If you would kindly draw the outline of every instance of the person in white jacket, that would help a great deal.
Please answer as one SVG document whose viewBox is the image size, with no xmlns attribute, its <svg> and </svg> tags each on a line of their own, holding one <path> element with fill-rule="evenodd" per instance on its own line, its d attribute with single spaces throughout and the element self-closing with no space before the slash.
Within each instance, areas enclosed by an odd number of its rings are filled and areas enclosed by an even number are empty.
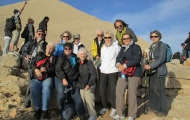
<svg viewBox="0 0 190 120">
<path fill-rule="evenodd" d="M 100 114 L 105 114 L 108 110 L 107 104 L 106 89 L 109 87 L 107 86 L 109 83 L 110 89 L 110 93 L 111 106 L 112 110 L 110 114 L 111 118 L 112 117 L 116 115 L 115 103 L 116 95 L 116 85 L 118 77 L 118 73 L 119 71 L 115 64 L 116 64 L 116 58 L 120 50 L 120 46 L 118 45 L 118 41 L 116 40 L 114 40 L 114 36 L 112 32 L 108 31 L 106 33 L 105 31 L 104 38 L 105 42 L 101 50 L 101 63 L 102 61 L 100 68 L 101 73 L 100 74 L 100 95 L 103 107 L 100 111 Z"/>
</svg>

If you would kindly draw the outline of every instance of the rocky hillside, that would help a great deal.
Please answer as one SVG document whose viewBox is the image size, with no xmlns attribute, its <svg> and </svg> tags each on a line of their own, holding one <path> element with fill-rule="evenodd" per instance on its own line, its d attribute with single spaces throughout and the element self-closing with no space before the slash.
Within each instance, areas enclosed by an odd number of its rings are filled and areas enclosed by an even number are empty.
<svg viewBox="0 0 190 120">
<path fill-rule="evenodd" d="M 35 20 L 34 21 L 35 28 L 37 29 L 39 23 L 44 17 L 45 16 L 49 16 L 50 20 L 48 24 L 48 30 L 47 41 L 52 42 L 56 42 L 60 39 L 59 36 L 63 31 L 68 30 L 72 32 L 73 34 L 77 32 L 81 34 L 81 40 L 88 49 L 92 48 L 91 47 L 92 40 L 95 38 L 96 34 L 96 30 L 101 28 L 105 31 L 110 29 L 115 34 L 115 30 L 113 25 L 114 24 L 109 22 L 103 21 L 95 17 L 78 10 L 71 6 L 66 4 L 65 3 L 58 0 L 30 0 L 26 6 L 21 16 L 22 24 L 24 28 L 28 18 L 30 17 Z M 15 8 L 20 10 L 24 3 L 22 2 L 20 3 L 14 4 L 6 6 L 0 7 L 0 17 L 1 15 L 0 24 L 0 47 L 2 50 L 4 43 L 3 44 L 4 30 L 3 32 L 4 27 L 6 18 L 11 17 Z M 138 37 L 138 43 L 142 48 L 143 49 L 148 48 L 149 44 L 148 42 Z M 18 44 L 20 44 L 24 41 L 21 37 Z M 1 56 L 1 51 L 0 54 Z"/>
</svg>

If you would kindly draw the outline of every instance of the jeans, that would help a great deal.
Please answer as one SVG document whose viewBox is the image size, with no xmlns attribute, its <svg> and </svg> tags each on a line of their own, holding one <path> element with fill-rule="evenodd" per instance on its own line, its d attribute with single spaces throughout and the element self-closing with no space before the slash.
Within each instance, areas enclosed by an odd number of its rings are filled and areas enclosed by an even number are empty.
<svg viewBox="0 0 190 120">
<path fill-rule="evenodd" d="M 51 78 L 46 78 L 45 80 L 41 81 L 40 81 L 36 79 L 32 79 L 32 97 L 34 104 L 36 108 L 36 109 L 40 109 L 40 108 L 45 111 L 46 110 L 48 110 L 49 105 L 51 96 L 51 92 L 53 88 L 53 79 Z M 42 94 L 42 102 L 41 100 L 41 92 Z M 42 106 L 41 104 L 42 103 Z"/>
<path fill-rule="evenodd" d="M 71 97 L 77 113 L 79 117 L 80 116 L 84 116 L 85 110 L 84 112 L 84 107 L 83 102 L 80 95 L 80 89 L 76 88 L 75 87 L 76 82 L 72 82 L 74 81 L 68 83 L 72 86 Z M 60 78 L 55 77 L 55 85 L 57 92 L 57 97 L 58 109 L 60 112 L 61 114 L 64 109 L 65 93 L 64 94 L 65 87 L 62 82 L 62 80 L 58 79 Z"/>
<path fill-rule="evenodd" d="M 9 46 L 11 41 L 11 37 L 9 37 L 5 36 L 4 39 L 5 45 L 3 50 L 3 54 L 7 54 L 9 50 Z"/>
<path fill-rule="evenodd" d="M 188 52 L 187 50 L 188 58 L 190 58 L 190 49 Z"/>
</svg>

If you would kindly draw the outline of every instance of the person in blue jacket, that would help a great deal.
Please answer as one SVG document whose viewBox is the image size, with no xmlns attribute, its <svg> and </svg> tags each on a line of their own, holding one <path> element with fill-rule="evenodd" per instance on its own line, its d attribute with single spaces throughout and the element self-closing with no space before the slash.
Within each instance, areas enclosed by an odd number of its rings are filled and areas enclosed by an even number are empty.
<svg viewBox="0 0 190 120">
<path fill-rule="evenodd" d="M 63 54 L 64 47 L 63 47 L 65 43 L 67 43 L 72 37 L 71 31 L 70 33 L 67 29 L 66 31 L 63 32 L 60 36 L 61 39 L 56 46 L 54 54 L 54 56 L 59 57 Z"/>
</svg>

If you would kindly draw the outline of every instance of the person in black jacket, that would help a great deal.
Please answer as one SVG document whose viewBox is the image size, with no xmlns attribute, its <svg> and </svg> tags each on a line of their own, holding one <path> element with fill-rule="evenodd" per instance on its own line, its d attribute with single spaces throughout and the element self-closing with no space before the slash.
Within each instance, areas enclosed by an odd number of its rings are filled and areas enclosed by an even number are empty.
<svg viewBox="0 0 190 120">
<path fill-rule="evenodd" d="M 186 44 L 184 49 L 187 51 L 187 57 L 190 58 L 190 31 L 187 39 L 186 39 L 184 43 Z"/>
<path fill-rule="evenodd" d="M 43 20 L 39 23 L 39 28 L 37 29 L 40 29 L 44 31 L 45 31 L 45 37 L 47 34 L 47 26 L 48 28 L 47 24 L 49 21 L 49 17 L 47 16 L 45 16 Z"/>
<path fill-rule="evenodd" d="M 75 86 L 78 80 L 79 70 L 79 64 L 78 59 L 76 55 L 77 54 L 72 53 L 72 43 L 65 43 L 64 46 L 64 54 L 58 58 L 57 63 L 55 69 L 56 76 L 55 79 L 55 85 L 57 92 L 57 97 L 58 109 L 61 115 L 64 109 L 64 105 L 65 95 L 64 93 L 65 89 L 68 85 L 72 86 L 71 97 L 73 101 L 73 103 L 76 109 L 78 115 L 80 119 L 81 120 L 85 119 L 84 118 L 84 109 L 83 102 L 80 95 L 80 90 L 77 88 Z"/>
<path fill-rule="evenodd" d="M 49 43 L 46 48 L 46 49 L 45 53 L 41 52 L 37 54 L 35 58 L 32 60 L 31 64 L 31 68 L 33 72 L 32 81 L 31 79 L 32 87 L 31 86 L 32 93 L 32 97 L 34 104 L 36 108 L 36 113 L 35 111 L 34 118 L 37 119 L 48 119 L 49 117 L 48 112 L 48 108 L 50 101 L 51 96 L 51 92 L 53 88 L 53 79 L 55 76 L 55 58 L 53 55 L 53 54 L 55 47 L 53 43 Z"/>
<path fill-rule="evenodd" d="M 120 119 L 125 119 L 124 104 L 123 98 L 126 90 L 127 85 L 128 87 L 128 116 L 129 116 L 128 120 L 134 120 L 137 116 L 137 91 L 138 85 L 140 80 L 143 75 L 143 71 L 140 62 L 141 62 L 142 54 L 140 46 L 135 44 L 133 41 L 132 35 L 127 33 L 124 33 L 122 37 L 122 42 L 123 44 L 121 49 L 116 59 L 116 65 L 118 68 L 120 72 L 120 73 L 116 88 L 116 107 L 117 115 L 113 118 L 117 120 Z M 130 67 L 136 67 L 136 69 L 133 75 L 132 76 L 128 76 L 124 74 L 125 69 L 129 68 Z M 128 85 L 127 83 L 128 81 Z"/>
<path fill-rule="evenodd" d="M 80 90 L 80 94 L 82 98 L 85 109 L 85 116 L 89 115 L 88 114 L 88 112 L 90 116 L 89 120 L 96 120 L 97 116 L 95 109 L 95 95 L 96 82 L 97 76 L 96 69 L 92 61 L 91 60 L 87 60 L 87 57 L 88 53 L 86 49 L 85 48 L 81 48 L 78 52 L 77 56 L 80 58 L 79 73 L 79 81 L 77 83 L 76 88 L 77 86 Z"/>
</svg>

